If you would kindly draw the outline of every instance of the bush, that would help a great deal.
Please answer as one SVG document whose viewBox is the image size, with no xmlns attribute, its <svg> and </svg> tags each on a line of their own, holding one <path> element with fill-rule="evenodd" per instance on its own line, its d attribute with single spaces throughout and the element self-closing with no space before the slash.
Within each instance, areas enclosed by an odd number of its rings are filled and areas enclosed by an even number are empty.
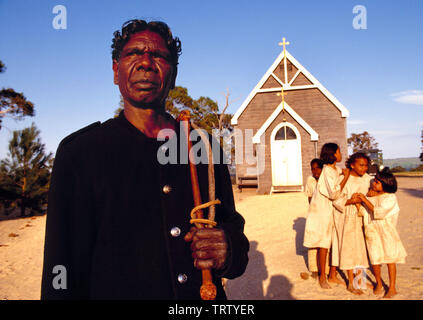
<svg viewBox="0 0 423 320">
<path fill-rule="evenodd" d="M 396 166 L 392 168 L 391 171 L 393 173 L 401 172 L 405 172 L 406 170 L 406 169 L 400 166 Z"/>
<path fill-rule="evenodd" d="M 415 168 L 410 170 L 410 171 L 414 172 L 419 171 L 423 171 L 423 164 L 419 165 L 419 166 Z"/>
<path fill-rule="evenodd" d="M 37 212 L 42 212 L 47 199 L 50 180 L 50 172 L 53 161 L 52 153 L 45 154 L 45 147 L 40 138 L 40 132 L 33 123 L 31 127 L 19 130 L 13 132 L 13 136 L 9 143 L 9 156 L 0 161 L 0 200 L 5 208 L 12 205 L 21 207 L 21 216 L 25 215 L 26 209 L 30 209 L 31 215 Z"/>
</svg>

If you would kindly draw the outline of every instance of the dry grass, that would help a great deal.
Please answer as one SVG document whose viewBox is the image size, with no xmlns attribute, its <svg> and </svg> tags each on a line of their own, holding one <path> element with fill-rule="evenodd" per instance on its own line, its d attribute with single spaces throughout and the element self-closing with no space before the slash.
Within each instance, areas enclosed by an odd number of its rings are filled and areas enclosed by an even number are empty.
<svg viewBox="0 0 423 320">
<path fill-rule="evenodd" d="M 395 176 L 400 177 L 423 177 L 423 171 L 409 171 L 407 172 L 400 172 L 394 173 Z"/>
</svg>

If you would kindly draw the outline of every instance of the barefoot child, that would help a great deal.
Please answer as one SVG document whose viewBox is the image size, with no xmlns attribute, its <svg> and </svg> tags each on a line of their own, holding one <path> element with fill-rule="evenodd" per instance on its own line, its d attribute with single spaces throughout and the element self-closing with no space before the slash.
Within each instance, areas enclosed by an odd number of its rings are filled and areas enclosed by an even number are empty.
<svg viewBox="0 0 423 320">
<path fill-rule="evenodd" d="M 305 189 L 305 193 L 308 198 L 309 205 L 310 204 L 312 197 L 317 185 L 317 182 L 321 174 L 323 168 L 323 164 L 321 160 L 315 157 L 310 163 L 312 175 L 308 177 Z M 312 278 L 316 279 L 318 278 L 317 255 L 317 248 L 309 248 L 308 251 L 308 260 L 309 270 L 312 274 L 311 275 Z M 326 269 L 328 269 L 328 264 L 326 264 Z"/>
<path fill-rule="evenodd" d="M 342 156 L 338 145 L 334 143 L 326 143 L 322 148 L 320 158 L 324 165 L 309 207 L 308 216 L 306 222 L 304 238 L 304 246 L 310 248 L 318 248 L 317 255 L 318 267 L 320 272 L 319 279 L 319 283 L 322 288 L 329 289 L 328 281 L 337 283 L 342 282 L 336 276 L 336 268 L 337 264 L 332 261 L 329 273 L 329 279 L 326 279 L 325 269 L 327 253 L 331 246 L 337 257 L 339 251 L 336 233 L 334 225 L 333 213 L 334 209 L 332 201 L 338 198 L 349 176 L 349 169 L 344 170 L 345 174 L 340 184 L 341 176 L 341 169 L 336 167 L 336 163 L 342 161 Z"/>
<path fill-rule="evenodd" d="M 396 263 L 405 263 L 406 252 L 399 237 L 396 227 L 399 214 L 399 207 L 395 193 L 397 190 L 397 182 L 394 175 L 390 172 L 389 168 L 384 168 L 382 171 L 377 173 L 372 186 L 372 190 L 379 194 L 368 198 L 361 193 L 357 195 L 367 210 L 360 210 L 360 213 L 364 215 L 366 240 L 368 248 L 369 256 L 376 279 L 376 286 L 374 290 L 375 295 L 383 292 L 381 273 L 381 264 L 386 263 L 388 267 L 389 281 L 389 288 L 384 297 L 389 298 L 393 297 L 397 292 L 395 287 L 396 281 Z"/>
<path fill-rule="evenodd" d="M 310 163 L 311 171 L 312 175 L 308 177 L 306 184 L 305 191 L 306 194 L 308 198 L 309 204 L 310 204 L 315 188 L 316 190 L 317 182 L 321 174 L 323 168 L 323 164 L 321 160 L 317 158 L 314 158 Z"/>
<path fill-rule="evenodd" d="M 363 291 L 354 287 L 354 269 L 366 269 L 369 267 L 368 262 L 366 244 L 363 229 L 363 218 L 358 215 L 358 211 L 355 205 L 358 201 L 356 198 L 351 199 L 354 194 L 359 193 L 367 194 L 370 187 L 371 178 L 367 173 L 370 160 L 366 154 L 358 152 L 350 156 L 346 163 L 346 167 L 351 170 L 350 176 L 342 192 L 342 196 L 338 200 L 334 201 L 334 206 L 341 212 L 338 223 L 340 251 L 339 252 L 340 270 L 346 270 L 348 277 L 348 283 L 347 290 L 358 295 L 363 293 Z"/>
</svg>

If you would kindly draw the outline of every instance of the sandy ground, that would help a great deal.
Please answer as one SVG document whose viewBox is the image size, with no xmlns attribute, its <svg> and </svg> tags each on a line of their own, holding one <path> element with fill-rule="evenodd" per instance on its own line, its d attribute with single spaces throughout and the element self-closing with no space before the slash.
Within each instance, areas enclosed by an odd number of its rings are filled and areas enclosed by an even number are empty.
<svg viewBox="0 0 423 320">
<path fill-rule="evenodd" d="M 303 236 L 308 203 L 303 193 L 284 193 L 269 195 L 256 195 L 255 189 L 244 189 L 241 193 L 235 189 L 236 208 L 246 219 L 245 232 L 250 241 L 249 264 L 244 275 L 227 283 L 226 290 L 229 299 L 363 299 L 367 300 L 382 299 L 368 290 L 362 296 L 353 296 L 341 284 L 328 290 L 321 289 L 316 281 L 311 278 L 304 280 L 300 277 L 300 272 L 307 272 L 307 249 L 302 246 Z M 42 259 L 44 242 L 45 215 L 29 218 L 0 221 L 0 300 L 11 299 L 39 299 L 40 294 Z M 397 289 L 399 293 L 394 299 L 406 299 L 423 300 L 423 178 L 402 178 L 398 178 L 399 186 L 398 197 L 401 210 L 398 227 L 401 238 L 408 254 L 406 265 L 397 265 Z M 382 278 L 388 282 L 386 266 L 383 266 Z M 373 275 L 368 270 L 368 279 L 374 280 Z"/>
</svg>

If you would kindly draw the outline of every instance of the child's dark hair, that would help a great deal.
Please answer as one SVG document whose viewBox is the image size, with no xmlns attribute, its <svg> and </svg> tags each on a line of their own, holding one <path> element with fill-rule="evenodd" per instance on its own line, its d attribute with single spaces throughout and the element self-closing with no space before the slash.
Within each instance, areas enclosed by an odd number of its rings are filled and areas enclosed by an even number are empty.
<svg viewBox="0 0 423 320">
<path fill-rule="evenodd" d="M 382 186 L 384 192 L 391 193 L 395 193 L 397 190 L 397 181 L 395 177 L 390 170 L 389 167 L 385 167 L 382 171 L 378 171 L 375 177 L 375 179 L 381 182 Z"/>
<path fill-rule="evenodd" d="M 361 152 L 356 152 L 349 157 L 345 163 L 345 164 L 348 169 L 352 169 L 351 166 L 351 164 L 355 164 L 353 163 L 358 159 L 366 159 L 368 164 L 370 165 L 371 164 L 371 160 L 370 159 L 365 153 Z"/>
<path fill-rule="evenodd" d="M 323 168 L 323 164 L 322 160 L 318 158 L 315 158 L 311 160 L 310 165 L 312 168 L 313 164 L 317 164 L 319 168 L 323 169 L 321 168 Z"/>
<path fill-rule="evenodd" d="M 339 147 L 336 143 L 327 143 L 322 146 L 322 147 L 320 155 L 320 160 L 321 160 L 323 164 L 332 164 L 337 161 L 336 160 L 335 154 Z"/>
</svg>

